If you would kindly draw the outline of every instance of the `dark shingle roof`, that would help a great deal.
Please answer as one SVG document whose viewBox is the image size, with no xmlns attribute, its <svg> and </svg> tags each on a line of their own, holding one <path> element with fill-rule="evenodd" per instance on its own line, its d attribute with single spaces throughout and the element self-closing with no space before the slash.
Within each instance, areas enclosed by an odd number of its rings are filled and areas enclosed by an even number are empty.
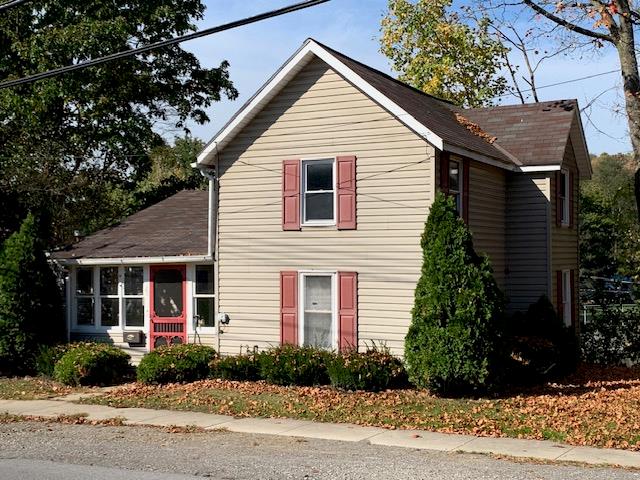
<svg viewBox="0 0 640 480">
<path fill-rule="evenodd" d="M 131 215 L 115 226 L 97 232 L 64 250 L 54 252 L 51 257 L 61 260 L 68 260 L 80 258 L 104 258 L 206 255 L 208 248 L 208 195 L 207 191 L 184 190 L 150 207 Z"/>
<path fill-rule="evenodd" d="M 541 165 L 558 164 L 562 161 L 573 121 L 578 108 L 577 100 L 559 100 L 555 101 L 526 104 L 461 110 L 461 114 L 471 121 L 479 125 L 484 131 L 497 138 L 496 142 L 514 156 L 524 165 Z"/>
<path fill-rule="evenodd" d="M 578 107 L 576 100 L 562 100 L 521 105 L 499 106 L 471 109 L 460 108 L 447 101 L 434 97 L 412 87 L 386 74 L 361 63 L 324 45 L 320 44 L 367 82 L 402 108 L 422 124 L 441 138 L 447 144 L 464 148 L 493 158 L 506 164 L 520 166 L 558 164 L 562 162 L 572 123 Z M 496 137 L 492 142 L 474 133 L 458 121 L 455 114 L 458 113 L 481 128 L 490 137 Z"/>
</svg>

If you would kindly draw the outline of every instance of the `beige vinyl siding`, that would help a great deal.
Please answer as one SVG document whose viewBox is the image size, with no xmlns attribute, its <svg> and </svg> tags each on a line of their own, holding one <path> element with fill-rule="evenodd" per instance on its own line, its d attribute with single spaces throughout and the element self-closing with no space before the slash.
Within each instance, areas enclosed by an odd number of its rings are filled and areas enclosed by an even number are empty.
<svg viewBox="0 0 640 480">
<path fill-rule="evenodd" d="M 220 339 L 222 353 L 235 354 L 245 347 L 278 345 L 280 340 L 279 272 L 285 270 L 358 271 L 358 343 L 385 342 L 397 355 L 403 352 L 403 342 L 410 320 L 414 288 L 420 273 L 421 261 L 420 237 L 433 194 L 434 160 L 433 148 L 319 60 L 315 58 L 230 143 L 219 156 L 218 259 L 218 310 L 229 314 L 230 322 Z M 302 231 L 282 231 L 282 161 L 288 159 L 335 157 L 339 155 L 357 155 L 357 230 L 338 231 L 333 227 L 303 227 Z"/>
<path fill-rule="evenodd" d="M 507 264 L 506 292 L 509 302 L 508 307 L 509 311 L 525 310 L 542 295 L 549 295 L 549 244 L 548 227 L 549 223 L 550 181 L 547 173 L 530 174 L 520 173 L 509 173 L 507 181 Z"/>
<path fill-rule="evenodd" d="M 501 289 L 505 289 L 506 246 L 506 171 L 497 168 L 471 161 L 469 175 L 469 226 L 473 236 L 474 247 L 477 252 L 486 254 L 490 258 L 496 280 Z"/>
<path fill-rule="evenodd" d="M 551 210 L 552 214 L 551 223 L 551 274 L 553 304 L 557 306 L 557 270 L 575 270 L 576 277 L 575 281 L 576 287 L 574 293 L 574 305 L 577 305 L 578 293 L 579 243 L 578 234 L 579 188 L 579 176 L 573 146 L 569 140 L 566 148 L 562 168 L 571 172 L 573 178 L 572 203 L 572 219 L 571 226 L 558 226 L 556 220 L 556 176 L 551 176 Z"/>
</svg>

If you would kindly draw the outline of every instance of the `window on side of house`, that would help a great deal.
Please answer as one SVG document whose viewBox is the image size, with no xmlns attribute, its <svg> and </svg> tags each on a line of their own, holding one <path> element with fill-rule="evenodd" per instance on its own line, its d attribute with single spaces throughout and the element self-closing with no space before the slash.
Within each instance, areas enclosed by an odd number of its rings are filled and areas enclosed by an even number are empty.
<svg viewBox="0 0 640 480">
<path fill-rule="evenodd" d="M 562 315 L 565 326 L 570 326 L 572 321 L 572 317 L 571 313 L 573 293 L 571 290 L 571 275 L 570 270 L 563 270 L 562 273 Z"/>
<path fill-rule="evenodd" d="M 335 304 L 335 273 L 302 273 L 301 278 L 300 298 L 301 302 L 301 312 L 300 345 L 313 346 L 318 348 L 331 349 L 337 348 L 337 344 Z"/>
<path fill-rule="evenodd" d="M 302 223 L 308 225 L 331 225 L 335 223 L 335 159 L 321 159 L 319 160 L 304 160 L 302 163 Z"/>
<path fill-rule="evenodd" d="M 561 170 L 559 177 L 560 186 L 559 191 L 559 196 L 558 201 L 560 202 L 561 218 L 561 223 L 564 227 L 570 224 L 570 220 L 569 195 L 571 194 L 570 190 L 569 179 L 569 172 L 565 170 Z"/>
<path fill-rule="evenodd" d="M 215 297 L 214 284 L 214 270 L 213 265 L 195 265 L 194 300 L 194 312 L 195 318 L 199 321 L 198 326 L 211 328 L 215 326 L 214 306 Z"/>
<path fill-rule="evenodd" d="M 463 195 L 462 194 L 463 185 L 462 178 L 462 162 L 459 160 L 452 157 L 449 161 L 449 172 L 448 187 L 449 193 L 454 199 L 456 205 L 456 209 L 459 215 L 461 215 L 463 207 L 462 202 Z"/>
</svg>

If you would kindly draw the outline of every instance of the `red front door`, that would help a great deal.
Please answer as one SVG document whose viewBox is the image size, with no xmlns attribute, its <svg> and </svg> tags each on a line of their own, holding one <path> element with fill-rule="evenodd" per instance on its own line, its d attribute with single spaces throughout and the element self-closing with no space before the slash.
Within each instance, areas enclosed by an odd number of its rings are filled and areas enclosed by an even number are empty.
<svg viewBox="0 0 640 480">
<path fill-rule="evenodd" d="M 151 287 L 151 305 L 150 346 L 151 350 L 161 346 L 183 343 L 187 342 L 186 321 L 186 267 L 182 265 L 158 265 L 150 267 Z"/>
</svg>

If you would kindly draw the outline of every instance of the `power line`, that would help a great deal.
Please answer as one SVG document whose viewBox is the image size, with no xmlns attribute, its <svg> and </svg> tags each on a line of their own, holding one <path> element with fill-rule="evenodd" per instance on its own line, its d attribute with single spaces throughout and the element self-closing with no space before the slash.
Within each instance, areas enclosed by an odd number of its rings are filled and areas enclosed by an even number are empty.
<svg viewBox="0 0 640 480">
<path fill-rule="evenodd" d="M 593 78 L 614 73 L 620 72 L 620 68 L 615 70 L 612 70 L 573 79 L 545 85 L 541 86 L 535 88 L 536 91 L 542 89 L 562 85 L 575 82 Z M 514 93 L 510 92 L 505 94 L 499 95 L 493 98 L 501 98 L 507 96 L 518 96 Z M 533 88 L 521 90 L 519 91 L 523 92 L 530 92 L 534 90 Z"/>
<path fill-rule="evenodd" d="M 68 66 L 61 67 L 21 78 L 7 81 L 0 83 L 0 89 L 8 88 L 60 75 L 64 73 L 102 64 L 112 61 L 143 53 L 192 40 L 227 30 L 254 23 L 271 18 L 315 6 L 331 0 L 308 0 L 299 3 L 246 18 L 178 37 L 157 42 L 141 47 L 134 49 L 111 54 L 88 61 Z M 23 2 L 27 0 L 14 0 L 17 2 Z"/>
<path fill-rule="evenodd" d="M 0 4 L 0 11 L 3 11 L 13 7 L 18 6 L 24 3 L 26 3 L 30 0 L 14 0 L 6 3 Z"/>
</svg>

